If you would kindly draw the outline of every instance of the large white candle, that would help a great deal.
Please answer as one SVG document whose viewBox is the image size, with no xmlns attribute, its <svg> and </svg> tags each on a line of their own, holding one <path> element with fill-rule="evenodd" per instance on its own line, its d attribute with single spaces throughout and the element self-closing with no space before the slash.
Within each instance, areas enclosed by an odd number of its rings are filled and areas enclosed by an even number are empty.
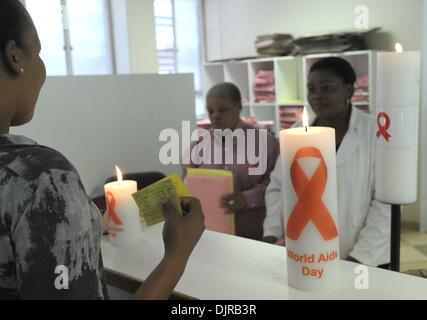
<svg viewBox="0 0 427 320">
<path fill-rule="evenodd" d="M 104 186 L 104 188 L 107 206 L 111 221 L 117 226 L 121 226 L 124 231 L 117 233 L 116 237 L 110 236 L 111 243 L 115 246 L 122 247 L 131 245 L 137 242 L 141 237 L 141 225 L 140 221 L 139 210 L 132 196 L 133 193 L 137 192 L 137 182 L 135 181 L 127 180 L 123 181 L 121 171 L 116 166 L 118 181 L 109 183 Z"/>
<path fill-rule="evenodd" d="M 318 291 L 329 290 L 337 287 L 339 279 L 339 245 L 337 215 L 336 147 L 335 142 L 335 129 L 325 127 L 308 127 L 308 122 L 306 110 L 304 110 L 304 127 L 284 130 L 280 131 L 280 141 L 283 175 L 283 195 L 287 257 L 288 283 L 290 287 L 308 291 Z"/>
<path fill-rule="evenodd" d="M 397 44 L 395 52 L 384 52 L 378 53 L 377 60 L 377 154 L 375 176 L 375 182 L 376 198 L 383 202 L 393 204 L 405 204 L 415 202 L 417 198 L 418 121 L 420 78 L 420 52 L 411 51 L 401 52 L 402 48 Z"/>
</svg>

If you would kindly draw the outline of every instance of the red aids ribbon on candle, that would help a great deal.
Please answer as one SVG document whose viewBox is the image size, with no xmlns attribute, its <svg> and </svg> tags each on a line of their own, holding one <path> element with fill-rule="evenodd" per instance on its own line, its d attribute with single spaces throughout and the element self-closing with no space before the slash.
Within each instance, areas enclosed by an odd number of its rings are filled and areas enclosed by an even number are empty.
<svg viewBox="0 0 427 320">
<path fill-rule="evenodd" d="M 115 211 L 115 207 L 116 203 L 115 199 L 112 193 L 111 192 L 107 192 L 106 195 L 107 199 L 107 203 L 109 218 L 112 219 L 115 225 L 120 225 L 124 224 L 122 222 Z"/>
<path fill-rule="evenodd" d="M 328 176 L 326 164 L 320 150 L 314 147 L 305 147 L 298 150 L 293 160 L 290 168 L 292 184 L 298 197 L 298 201 L 291 213 L 286 226 L 286 236 L 292 240 L 297 240 L 307 224 L 311 220 L 317 228 L 320 233 L 325 240 L 330 240 L 338 237 L 338 232 L 334 221 L 328 210 L 325 206 L 322 200 L 322 196 L 325 189 Z M 321 159 L 319 165 L 310 180 L 309 180 L 300 166 L 297 160 L 309 157 Z"/>
<path fill-rule="evenodd" d="M 378 138 L 381 136 L 383 136 L 388 143 L 389 139 L 391 136 L 388 132 L 387 130 L 389 129 L 391 122 L 390 118 L 388 114 L 384 112 L 379 112 L 377 118 L 378 130 L 376 134 L 377 138 Z M 384 125 L 381 124 L 381 120 L 382 118 L 386 120 L 385 121 Z"/>
</svg>

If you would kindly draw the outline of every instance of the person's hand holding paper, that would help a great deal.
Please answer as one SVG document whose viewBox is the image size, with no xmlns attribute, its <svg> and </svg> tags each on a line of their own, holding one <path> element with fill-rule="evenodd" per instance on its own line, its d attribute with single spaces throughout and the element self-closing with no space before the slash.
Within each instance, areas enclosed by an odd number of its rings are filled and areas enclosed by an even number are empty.
<svg viewBox="0 0 427 320">
<path fill-rule="evenodd" d="M 173 174 L 133 194 L 133 197 L 138 206 L 147 226 L 151 226 L 164 221 L 163 210 L 162 205 L 167 202 L 172 206 L 175 212 L 179 215 L 183 214 L 180 202 L 179 197 L 187 197 L 191 195 L 178 175 Z"/>
<path fill-rule="evenodd" d="M 176 259 L 184 259 L 189 256 L 204 230 L 204 217 L 199 200 L 194 198 L 187 197 L 183 197 L 179 199 L 180 201 L 180 208 L 182 211 L 183 215 L 181 216 L 176 212 L 173 205 L 168 201 L 162 204 L 162 209 L 164 217 L 165 223 L 163 230 L 163 239 L 165 247 L 165 255 L 173 256 Z"/>
</svg>

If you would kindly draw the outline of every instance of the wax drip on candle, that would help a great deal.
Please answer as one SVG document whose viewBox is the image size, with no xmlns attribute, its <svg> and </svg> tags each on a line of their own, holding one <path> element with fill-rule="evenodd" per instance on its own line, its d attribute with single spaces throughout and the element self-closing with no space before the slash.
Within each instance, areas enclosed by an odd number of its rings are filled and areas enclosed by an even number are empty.
<svg viewBox="0 0 427 320">
<path fill-rule="evenodd" d="M 117 178 L 118 183 L 121 184 L 123 182 L 123 178 L 121 170 L 117 167 L 119 166 L 115 166 L 116 170 Z"/>
<path fill-rule="evenodd" d="M 308 128 L 309 124 L 308 114 L 306 109 L 304 106 L 302 118 L 303 118 L 303 125 L 305 129 L 305 132 L 308 132 Z"/>
</svg>

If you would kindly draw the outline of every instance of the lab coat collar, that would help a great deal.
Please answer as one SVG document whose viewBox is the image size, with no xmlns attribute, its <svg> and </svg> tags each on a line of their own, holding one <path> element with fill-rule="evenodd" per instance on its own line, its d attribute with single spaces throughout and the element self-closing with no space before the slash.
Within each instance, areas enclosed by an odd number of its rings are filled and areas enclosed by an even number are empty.
<svg viewBox="0 0 427 320">
<path fill-rule="evenodd" d="M 350 118 L 349 127 L 343 139 L 339 148 L 336 156 L 337 166 L 341 165 L 341 164 L 346 162 L 352 156 L 359 146 L 360 141 L 359 137 L 361 133 L 359 130 L 360 121 L 362 116 L 362 111 L 353 106 L 351 108 L 351 114 Z M 314 124 L 317 119 L 313 115 L 310 119 L 310 127 Z M 302 126 L 302 122 L 299 122 L 296 127 Z"/>
<path fill-rule="evenodd" d="M 361 133 L 359 129 L 359 126 L 362 115 L 362 111 L 361 111 L 355 107 L 352 107 L 351 112 L 349 127 L 342 141 L 337 153 L 336 158 L 337 162 L 337 166 L 339 166 L 353 156 L 359 146 L 361 139 L 359 138 Z"/>
</svg>

